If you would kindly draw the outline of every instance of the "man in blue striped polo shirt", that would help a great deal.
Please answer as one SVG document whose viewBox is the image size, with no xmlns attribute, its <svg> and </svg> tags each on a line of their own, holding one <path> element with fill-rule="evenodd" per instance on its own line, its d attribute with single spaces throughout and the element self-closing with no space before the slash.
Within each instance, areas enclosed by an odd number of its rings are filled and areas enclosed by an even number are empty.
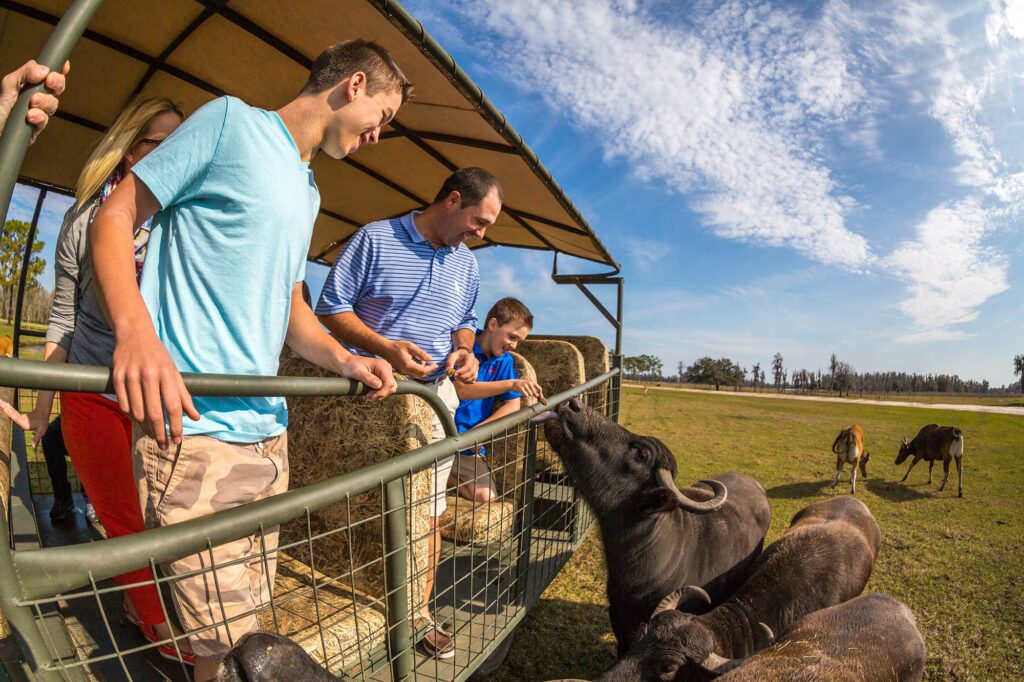
<svg viewBox="0 0 1024 682">
<path fill-rule="evenodd" d="M 456 381 L 471 383 L 477 379 L 478 361 L 473 353 L 477 317 L 474 309 L 479 291 L 479 271 L 475 257 L 464 243 L 470 237 L 482 239 L 487 228 L 498 218 L 504 198 L 501 185 L 493 175 L 480 168 L 464 168 L 450 175 L 429 207 L 400 217 L 371 223 L 356 232 L 330 271 L 315 311 L 323 324 L 354 352 L 381 357 L 389 361 L 395 370 L 427 385 L 441 397 L 453 416 L 460 402 L 447 371 L 453 370 Z M 446 507 L 445 490 L 454 457 L 437 462 L 434 468 L 433 504 L 427 578 L 421 616 L 431 624 L 422 643 L 428 652 L 440 658 L 454 657 L 454 646 L 449 635 L 434 624 L 428 606 L 440 551 L 440 540 L 437 519 Z M 431 436 L 434 441 L 445 437 L 440 421 L 435 418 Z"/>
</svg>

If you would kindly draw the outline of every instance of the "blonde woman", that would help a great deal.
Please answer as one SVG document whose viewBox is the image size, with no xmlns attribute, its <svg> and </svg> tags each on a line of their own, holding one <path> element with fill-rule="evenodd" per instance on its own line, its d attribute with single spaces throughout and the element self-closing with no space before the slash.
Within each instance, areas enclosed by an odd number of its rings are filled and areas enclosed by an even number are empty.
<svg viewBox="0 0 1024 682">
<path fill-rule="evenodd" d="M 87 159 L 77 183 L 76 201 L 65 216 L 56 247 L 55 292 L 44 349 L 47 361 L 111 366 L 115 340 L 97 300 L 86 233 L 98 209 L 133 166 L 154 149 L 181 124 L 185 116 L 174 103 L 161 97 L 134 101 L 126 107 Z M 121 412 L 114 396 L 64 392 L 62 396 L 62 433 L 75 469 L 89 494 L 97 516 L 111 538 L 145 530 L 136 487 L 131 454 L 132 434 L 131 420 Z M 151 584 L 126 590 L 125 614 L 151 642 L 165 639 L 171 634 L 156 588 Z M 54 392 L 40 392 L 35 409 L 20 420 L 27 428 L 35 429 L 37 441 L 47 427 Z M 135 262 L 137 278 L 141 271 L 149 235 L 148 220 L 135 233 Z M 186 640 L 181 641 L 177 650 L 172 643 L 159 647 L 160 653 L 175 659 L 180 648 L 182 660 L 191 663 L 194 658 Z M 123 585 L 153 580 L 150 569 L 142 569 L 115 578 Z"/>
</svg>

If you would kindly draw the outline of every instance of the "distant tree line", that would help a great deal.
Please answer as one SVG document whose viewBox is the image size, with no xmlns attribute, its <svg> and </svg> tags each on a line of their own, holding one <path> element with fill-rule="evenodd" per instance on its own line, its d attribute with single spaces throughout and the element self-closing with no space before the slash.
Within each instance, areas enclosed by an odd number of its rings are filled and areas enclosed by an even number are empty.
<svg viewBox="0 0 1024 682">
<path fill-rule="evenodd" d="M 24 253 L 30 230 L 30 224 L 24 221 L 6 220 L 0 240 L 0 317 L 9 321 L 13 321 L 16 309 L 16 301 L 22 267 L 24 262 Z M 45 271 L 46 261 L 39 255 L 44 247 L 44 242 L 34 238 L 31 250 L 27 273 L 22 315 L 23 321 L 46 323 L 52 300 L 52 293 L 41 286 L 38 282 L 38 277 Z"/>
<path fill-rule="evenodd" d="M 760 362 L 755 364 L 748 370 L 729 358 L 700 357 L 691 365 L 678 361 L 675 376 L 662 375 L 663 366 L 660 359 L 650 355 L 624 357 L 624 372 L 627 379 L 646 381 L 660 381 L 714 386 L 717 391 L 723 386 L 739 390 L 743 387 L 802 393 L 830 393 L 845 397 L 854 393 L 884 394 L 893 393 L 988 393 L 994 391 L 1012 391 L 1020 388 L 1020 383 L 1006 387 L 992 387 L 988 380 L 979 381 L 948 374 L 921 374 L 909 372 L 858 372 L 851 365 L 832 354 L 826 371 L 804 369 L 786 369 L 782 353 L 775 353 L 768 369 L 762 369 Z M 1013 360 L 1015 375 L 1024 378 L 1024 355 L 1016 355 Z"/>
</svg>

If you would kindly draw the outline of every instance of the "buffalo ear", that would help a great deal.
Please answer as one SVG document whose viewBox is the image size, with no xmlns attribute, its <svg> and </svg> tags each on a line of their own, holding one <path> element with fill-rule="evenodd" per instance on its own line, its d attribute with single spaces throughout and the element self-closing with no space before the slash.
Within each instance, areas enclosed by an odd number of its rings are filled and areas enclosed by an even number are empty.
<svg viewBox="0 0 1024 682">
<path fill-rule="evenodd" d="M 661 486 L 657 486 L 644 492 L 642 500 L 643 510 L 650 514 L 673 511 L 678 509 L 678 500 L 675 494 L 671 491 Z"/>
</svg>

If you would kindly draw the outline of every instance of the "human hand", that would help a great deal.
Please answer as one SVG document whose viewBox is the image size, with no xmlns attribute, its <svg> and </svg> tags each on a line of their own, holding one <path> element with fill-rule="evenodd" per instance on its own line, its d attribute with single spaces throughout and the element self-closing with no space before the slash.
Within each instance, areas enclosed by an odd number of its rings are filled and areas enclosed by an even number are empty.
<svg viewBox="0 0 1024 682">
<path fill-rule="evenodd" d="M 543 394 L 543 390 L 538 382 L 526 379 L 517 379 L 513 381 L 513 386 L 512 390 L 521 394 L 532 397 L 545 404 L 546 400 Z"/>
<path fill-rule="evenodd" d="M 406 341 L 391 341 L 388 351 L 384 356 L 394 369 L 400 373 L 418 378 L 423 378 L 434 372 L 438 367 L 437 363 L 432 362 L 431 356 L 412 342 Z"/>
<path fill-rule="evenodd" d="M 479 362 L 473 353 L 463 348 L 460 348 L 453 351 L 448 357 L 446 363 L 446 369 L 450 377 L 467 384 L 476 382 L 479 366 Z"/>
<path fill-rule="evenodd" d="M 27 413 L 22 413 L 9 403 L 0 399 L 0 411 L 25 431 L 34 431 L 33 444 L 37 448 L 49 424 L 49 406 L 46 406 L 45 415 L 42 409 L 37 408 Z"/>
<path fill-rule="evenodd" d="M 146 435 L 155 439 L 161 450 L 166 450 L 170 444 L 179 445 L 182 440 L 182 411 L 194 420 L 199 420 L 200 416 L 178 370 L 164 347 L 152 332 L 144 330 L 117 339 L 113 357 L 113 383 L 121 410 L 140 426 Z M 169 428 L 169 434 L 165 428 L 165 412 Z"/>
<path fill-rule="evenodd" d="M 397 386 L 392 371 L 392 367 L 386 360 L 354 355 L 340 365 L 338 372 L 340 376 L 362 382 L 373 390 L 367 392 L 366 397 L 372 400 L 380 400 L 395 393 Z"/>
<path fill-rule="evenodd" d="M 29 60 L 21 67 L 5 76 L 0 84 L 0 131 L 3 129 L 20 93 L 25 86 L 43 82 L 48 92 L 44 91 L 33 94 L 25 120 L 35 128 L 30 142 L 34 142 L 39 133 L 45 128 L 50 117 L 58 110 L 58 97 L 65 89 L 65 77 L 71 65 L 66 61 L 61 72 L 52 71 L 33 60 Z"/>
</svg>

